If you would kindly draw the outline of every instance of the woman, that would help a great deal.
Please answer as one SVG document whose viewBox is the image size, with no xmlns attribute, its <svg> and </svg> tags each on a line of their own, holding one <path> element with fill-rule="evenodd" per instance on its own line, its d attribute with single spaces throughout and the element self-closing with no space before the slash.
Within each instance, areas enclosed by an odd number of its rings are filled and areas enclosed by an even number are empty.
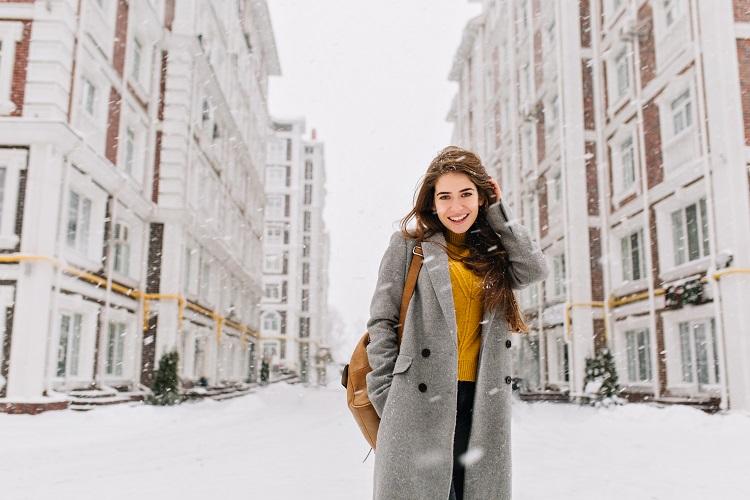
<svg viewBox="0 0 750 500">
<path fill-rule="evenodd" d="M 487 173 L 476 154 L 456 147 L 447 147 L 431 163 L 418 191 L 414 208 L 401 222 L 401 231 L 394 233 L 381 263 L 368 326 L 370 341 L 367 351 L 372 371 L 367 375 L 368 395 L 381 420 L 378 433 L 373 496 L 376 500 L 421 499 L 495 500 L 511 498 L 510 406 L 511 386 L 511 332 L 528 330 L 512 290 L 546 278 L 547 268 L 544 256 L 525 228 L 510 219 L 501 199 L 500 186 Z M 416 245 L 420 245 L 425 259 L 405 319 L 398 318 L 405 276 Z M 397 324 L 405 320 L 402 345 L 397 344 Z M 406 228 L 414 218 L 417 226 L 412 229 Z"/>
</svg>

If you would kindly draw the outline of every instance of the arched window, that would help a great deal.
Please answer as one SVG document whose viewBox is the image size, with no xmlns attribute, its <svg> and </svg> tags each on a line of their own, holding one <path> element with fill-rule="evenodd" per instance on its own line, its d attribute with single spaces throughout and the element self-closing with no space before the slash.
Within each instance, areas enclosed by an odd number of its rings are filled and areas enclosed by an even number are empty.
<svg viewBox="0 0 750 500">
<path fill-rule="evenodd" d="M 277 333 L 280 329 L 280 317 L 278 313 L 271 311 L 273 312 L 268 312 L 263 315 L 262 328 L 264 332 L 272 332 Z"/>
</svg>

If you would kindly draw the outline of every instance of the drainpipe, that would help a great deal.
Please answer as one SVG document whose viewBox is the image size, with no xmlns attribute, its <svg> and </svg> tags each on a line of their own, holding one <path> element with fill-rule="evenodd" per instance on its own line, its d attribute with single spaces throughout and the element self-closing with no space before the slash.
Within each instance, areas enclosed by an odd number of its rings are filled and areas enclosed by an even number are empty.
<svg viewBox="0 0 750 500">
<path fill-rule="evenodd" d="M 715 221 L 715 214 L 713 202 L 714 196 L 710 146 L 708 142 L 707 119 L 707 113 L 705 107 L 705 86 L 701 45 L 701 34 L 698 19 L 697 0 L 691 0 L 689 12 L 691 24 L 693 43 L 693 50 L 696 72 L 696 99 L 701 152 L 703 158 L 704 176 L 706 183 L 706 204 L 708 221 L 709 241 L 709 253 L 712 257 L 708 273 L 713 299 L 713 305 L 716 329 L 713 333 L 716 337 L 716 344 L 719 368 L 720 386 L 720 409 L 725 411 L 728 407 L 728 385 L 726 365 L 725 338 L 726 333 L 724 328 L 723 311 L 721 300 L 721 290 L 718 280 L 714 275 L 716 270 L 717 240 Z"/>
<path fill-rule="evenodd" d="M 609 200 L 607 195 L 609 188 L 608 164 L 606 158 L 606 142 L 604 126 L 604 107 L 600 39 L 601 28 L 599 24 L 601 17 L 599 10 L 599 2 L 590 0 L 591 24 L 591 39 L 593 55 L 592 60 L 592 72 L 594 107 L 594 119 L 596 134 L 596 167 L 598 183 L 600 214 L 600 240 L 603 247 L 603 254 L 604 260 L 601 264 L 603 273 L 603 317 L 607 346 L 613 354 L 616 348 L 616 341 L 613 335 L 608 334 L 612 331 L 610 320 L 610 304 L 608 298 L 611 292 L 611 281 L 609 218 Z"/>
<path fill-rule="evenodd" d="M 640 74 L 641 64 L 639 48 L 639 35 L 637 26 L 634 32 L 627 33 L 628 39 L 632 43 L 634 60 L 633 69 L 635 88 L 634 99 L 637 115 L 636 119 L 639 142 L 639 158 L 644 221 L 644 230 L 646 266 L 650 275 L 653 268 L 653 260 L 651 234 L 650 235 L 651 219 L 649 210 L 650 203 L 645 152 L 645 137 L 642 102 L 641 78 Z M 654 398 L 658 399 L 660 395 L 657 341 L 654 283 L 654 276 L 648 276 L 649 328 L 652 334 L 649 335 L 651 347 L 651 358 Z M 629 7 L 633 22 L 637 23 L 637 0 L 631 0 Z"/>
<path fill-rule="evenodd" d="M 566 290 L 565 311 L 571 302 L 571 288 L 567 282 L 567 278 L 570 274 L 571 269 L 570 264 L 571 257 L 570 253 L 570 237 L 567 174 L 567 167 L 566 134 L 563 117 L 565 116 L 566 102 L 564 98 L 563 72 L 562 39 L 563 20 L 562 13 L 562 2 L 557 1 L 555 5 L 556 29 L 556 41 L 557 48 L 556 53 L 558 89 L 558 126 L 560 161 L 560 170 L 562 198 L 560 202 L 563 208 L 562 215 L 563 219 L 564 243 L 565 286 Z M 575 339 L 571 338 L 571 329 L 567 320 L 563 323 L 564 338 L 569 348 L 568 365 L 568 379 L 570 395 L 576 397 L 582 392 L 579 386 L 579 377 L 575 371 L 576 365 Z"/>
</svg>

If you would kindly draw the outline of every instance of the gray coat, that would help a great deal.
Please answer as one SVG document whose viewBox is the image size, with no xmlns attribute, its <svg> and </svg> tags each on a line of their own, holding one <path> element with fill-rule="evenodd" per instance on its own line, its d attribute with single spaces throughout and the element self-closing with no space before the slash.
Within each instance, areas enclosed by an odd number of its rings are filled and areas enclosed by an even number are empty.
<svg viewBox="0 0 750 500">
<path fill-rule="evenodd" d="M 368 395 L 381 419 L 375 456 L 374 495 L 375 500 L 443 500 L 449 497 L 452 473 L 453 447 L 457 402 L 457 368 L 456 323 L 447 253 L 435 243 L 446 243 L 440 232 L 422 243 L 424 261 L 406 317 L 402 345 L 399 353 L 396 330 L 405 277 L 416 241 L 405 238 L 398 232 L 393 234 L 380 266 L 378 281 L 367 326 L 371 341 L 367 351 L 372 371 L 367 375 Z M 479 357 L 478 374 L 468 455 L 472 463 L 466 470 L 464 499 L 469 500 L 511 500 L 511 449 L 510 444 L 511 358 L 509 352 L 511 337 L 505 317 L 485 311 L 481 330 L 482 344 Z M 515 289 L 546 278 L 548 272 L 544 256 L 525 228 L 509 218 L 501 202 L 488 207 L 487 216 L 491 227 L 500 235 L 510 261 L 509 276 Z"/>
</svg>

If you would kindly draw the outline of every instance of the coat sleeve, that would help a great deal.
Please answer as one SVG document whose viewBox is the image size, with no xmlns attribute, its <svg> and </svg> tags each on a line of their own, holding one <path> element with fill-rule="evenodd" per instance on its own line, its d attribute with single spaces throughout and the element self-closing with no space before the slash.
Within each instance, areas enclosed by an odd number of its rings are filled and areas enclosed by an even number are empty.
<svg viewBox="0 0 750 500">
<path fill-rule="evenodd" d="M 378 415 L 382 415 L 392 378 L 392 373 L 399 350 L 397 332 L 402 297 L 405 280 L 407 253 L 406 239 L 398 232 L 393 234 L 380 266 L 376 289 L 371 302 L 369 319 L 367 325 L 370 341 L 367 347 L 368 360 L 372 371 L 366 375 L 368 396 Z"/>
<path fill-rule="evenodd" d="M 491 227 L 500 237 L 509 258 L 509 275 L 511 287 L 517 289 L 521 289 L 535 282 L 545 279 L 548 273 L 548 268 L 545 257 L 538 245 L 531 237 L 527 229 L 515 220 L 510 218 L 507 209 L 500 200 L 487 208 L 487 220 Z"/>
</svg>

